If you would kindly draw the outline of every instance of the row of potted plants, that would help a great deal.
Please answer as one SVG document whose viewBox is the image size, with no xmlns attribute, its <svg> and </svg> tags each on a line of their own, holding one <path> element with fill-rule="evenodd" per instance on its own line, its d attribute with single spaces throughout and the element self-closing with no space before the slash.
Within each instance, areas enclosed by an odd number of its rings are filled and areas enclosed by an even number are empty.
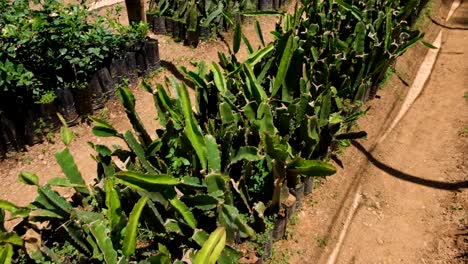
<svg viewBox="0 0 468 264">
<path fill-rule="evenodd" d="M 213 1 L 209 0 L 201 1 L 155 0 L 150 2 L 150 6 L 147 12 L 147 21 L 152 31 L 157 34 L 167 34 L 173 37 L 177 41 L 183 42 L 187 45 L 196 46 L 200 40 L 207 40 L 218 35 L 220 33 L 226 31 L 236 23 L 241 23 L 244 19 L 245 15 L 257 15 L 275 13 L 271 10 L 279 9 L 288 3 L 284 0 L 262 0 L 258 1 L 248 0 L 237 0 Z"/>
<path fill-rule="evenodd" d="M 3 78 L 0 82 L 0 158 L 5 156 L 7 152 L 23 150 L 26 145 L 32 145 L 41 141 L 60 126 L 55 112 L 60 112 L 70 126 L 76 123 L 83 117 L 104 106 L 106 100 L 114 96 L 115 85 L 127 78 L 131 81 L 135 81 L 137 76 L 159 67 L 159 52 L 156 40 L 146 39 L 147 25 L 143 23 L 128 27 L 116 25 L 114 20 L 93 17 L 83 6 L 77 5 L 66 6 L 55 1 L 45 1 L 38 10 L 30 8 L 28 1 L 2 2 L 4 12 L 0 16 L 0 27 L 3 33 L 0 44 L 3 48 L 0 52 L 0 74 Z"/>
<path fill-rule="evenodd" d="M 60 123 L 56 114 L 60 113 L 64 118 L 67 124 L 71 126 L 76 124 L 97 110 L 103 108 L 107 100 L 115 98 L 115 87 L 123 82 L 136 83 L 139 76 L 144 76 L 160 67 L 158 44 L 157 40 L 148 39 L 136 48 L 112 59 L 109 65 L 103 67 L 93 74 L 88 84 L 84 87 L 74 89 L 68 88 L 56 88 L 53 98 L 50 102 L 37 103 L 26 97 L 19 97 L 17 93 L 3 97 L 0 101 L 2 106 L 0 110 L 0 158 L 11 152 L 23 151 L 26 145 L 30 146 L 41 142 L 59 129 Z"/>
</svg>

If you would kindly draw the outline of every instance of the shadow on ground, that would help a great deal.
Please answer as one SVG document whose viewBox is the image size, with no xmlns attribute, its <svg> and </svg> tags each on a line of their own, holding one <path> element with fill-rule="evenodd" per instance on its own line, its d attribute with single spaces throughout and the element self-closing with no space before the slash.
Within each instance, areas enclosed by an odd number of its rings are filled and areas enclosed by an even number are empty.
<svg viewBox="0 0 468 264">
<path fill-rule="evenodd" d="M 453 191 L 460 191 L 462 189 L 468 188 L 468 181 L 461 181 L 452 183 L 426 179 L 403 172 L 386 164 L 382 162 L 377 159 L 369 152 L 358 142 L 353 140 L 351 143 L 355 147 L 362 153 L 363 153 L 370 162 L 376 167 L 392 176 L 402 180 L 429 187 L 437 189 Z"/>
</svg>

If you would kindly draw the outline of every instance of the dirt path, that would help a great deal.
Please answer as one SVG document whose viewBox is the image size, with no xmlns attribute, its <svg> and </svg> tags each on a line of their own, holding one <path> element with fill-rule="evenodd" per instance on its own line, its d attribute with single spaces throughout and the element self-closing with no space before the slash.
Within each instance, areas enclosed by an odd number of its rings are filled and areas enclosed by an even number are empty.
<svg viewBox="0 0 468 264">
<path fill-rule="evenodd" d="M 374 110 L 360 122 L 360 127 L 369 132 L 369 139 L 354 143 L 343 155 L 345 169 L 327 180 L 307 202 L 306 206 L 299 216 L 296 226 L 290 235 L 290 240 L 277 244 L 276 255 L 272 263 L 468 263 L 468 100 L 468 35 L 467 31 L 444 29 L 442 48 L 430 78 L 423 91 L 412 107 L 382 143 L 375 144 L 379 137 L 391 123 L 403 101 L 406 89 L 396 77 L 380 92 L 381 98 L 370 103 Z M 331 261 L 330 256 L 335 249 L 356 192 L 360 199 L 335 260 Z M 460 27 L 467 27 L 468 5 L 466 0 L 450 20 L 453 24 Z"/>
<path fill-rule="evenodd" d="M 463 98 L 468 82 L 468 68 L 465 62 L 468 61 L 467 34 L 461 31 L 450 31 L 442 52 L 435 67 L 432 77 L 423 94 L 390 136 L 371 153 L 356 142 L 356 147 L 369 157 L 374 165 L 366 171 L 362 191 L 363 203 L 354 218 L 338 259 L 338 263 L 426 263 L 438 261 L 447 262 L 454 259 L 456 253 L 449 249 L 451 245 L 449 236 L 456 231 L 455 227 L 466 228 L 467 191 L 457 193 L 452 191 L 457 185 L 453 182 L 468 181 L 467 160 L 468 142 L 466 132 L 468 117 L 467 101 Z M 468 250 L 462 240 L 461 249 Z"/>
</svg>

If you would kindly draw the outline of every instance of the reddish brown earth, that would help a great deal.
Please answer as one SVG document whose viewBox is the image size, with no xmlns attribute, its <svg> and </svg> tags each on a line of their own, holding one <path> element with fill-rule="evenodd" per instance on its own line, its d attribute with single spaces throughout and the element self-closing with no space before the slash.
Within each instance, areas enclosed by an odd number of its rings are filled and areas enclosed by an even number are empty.
<svg viewBox="0 0 468 264">
<path fill-rule="evenodd" d="M 314 194 L 306 199 L 303 209 L 298 215 L 289 235 L 290 239 L 276 243 L 274 257 L 271 263 L 326 263 L 336 243 L 357 187 L 361 185 L 362 198 L 346 235 L 336 263 L 466 263 L 468 248 L 467 228 L 468 222 L 467 207 L 468 153 L 468 49 L 466 45 L 468 38 L 466 31 L 444 29 L 445 40 L 433 73 L 423 92 L 411 109 L 383 143 L 376 146 L 375 142 L 384 132 L 399 108 L 408 88 L 395 75 L 379 93 L 380 98 L 370 102 L 371 111 L 359 123 L 359 128 L 369 132 L 368 139 L 357 142 L 340 156 L 346 168 L 326 180 L 318 182 Z M 31 201 L 36 194 L 34 189 L 19 183 L 16 176 L 22 170 L 34 171 L 40 176 L 42 182 L 62 174 L 52 155 L 63 147 L 56 137 L 54 143 L 45 143 L 31 147 L 28 152 L 15 154 L 8 159 L 0 162 L 0 174 L 2 178 L 0 189 L 0 199 L 7 199 L 22 205 Z M 165 76 L 171 76 L 175 66 L 190 66 L 191 60 L 217 61 L 217 51 L 227 52 L 226 44 L 220 40 L 203 43 L 196 49 L 185 47 L 164 36 L 157 36 L 160 42 L 160 51 L 164 69 L 147 79 L 152 83 L 161 82 Z M 119 143 L 117 139 L 97 138 L 90 131 L 90 126 L 85 124 L 72 128 L 77 137 L 70 148 L 83 175 L 91 183 L 97 167 L 90 156 L 94 152 L 87 146 L 88 141 L 109 145 Z M 148 130 L 153 131 L 157 126 L 152 98 L 140 88 L 134 87 L 138 111 Z M 412 79 L 419 63 L 425 55 L 423 46 L 414 49 L 397 63 L 402 78 Z M 129 129 L 124 112 L 117 103 L 111 102 L 99 115 L 107 119 L 119 130 Z M 464 3 L 451 20 L 452 24 L 467 27 L 468 3 Z M 272 30 L 276 19 L 272 17 L 260 19 L 265 33 Z M 248 24 L 243 29 L 255 47 L 259 44 L 252 26 Z M 228 33 L 225 37 L 227 43 L 231 43 L 231 37 Z M 431 29 L 429 39 L 437 30 Z"/>
<path fill-rule="evenodd" d="M 379 93 L 381 98 L 370 102 L 371 112 L 359 122 L 359 127 L 369 132 L 368 139 L 356 142 L 341 156 L 345 169 L 323 182 L 308 199 L 291 232 L 289 240 L 278 243 L 272 263 L 468 263 L 468 243 L 468 129 L 468 49 L 466 45 L 468 38 L 466 31 L 443 29 L 444 40 L 441 51 L 429 80 L 422 93 L 402 120 L 383 142 L 376 146 L 377 140 L 390 124 L 396 114 L 408 88 L 395 76 Z M 361 198 L 335 262 L 329 262 L 329 258 L 336 245 L 358 187 L 362 186 L 358 193 Z M 411 78 L 424 54 L 415 50 L 400 61 L 397 68 Z M 467 27 L 468 3 L 463 3 L 450 21 L 452 26 Z M 432 28 L 430 35 L 437 34 Z"/>
</svg>

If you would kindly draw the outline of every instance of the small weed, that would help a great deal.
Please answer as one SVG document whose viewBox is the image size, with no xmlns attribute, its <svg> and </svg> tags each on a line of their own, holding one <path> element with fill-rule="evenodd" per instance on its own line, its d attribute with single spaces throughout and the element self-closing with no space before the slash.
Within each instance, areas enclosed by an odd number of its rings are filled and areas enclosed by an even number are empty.
<svg viewBox="0 0 468 264">
<path fill-rule="evenodd" d="M 299 218 L 296 214 L 289 219 L 289 221 L 287 229 L 287 235 L 288 239 L 294 239 L 296 232 L 297 225 L 299 222 Z"/>
<path fill-rule="evenodd" d="M 375 195 L 376 198 L 381 199 L 382 198 L 382 194 L 381 191 L 377 191 L 377 193 Z"/>
<path fill-rule="evenodd" d="M 52 91 L 48 91 L 41 95 L 41 97 L 34 103 L 41 104 L 52 104 L 50 103 L 54 102 L 57 97 L 57 95 Z"/>
<path fill-rule="evenodd" d="M 53 132 L 49 131 L 45 134 L 46 140 L 50 143 L 54 143 L 54 139 L 55 135 Z"/>
<path fill-rule="evenodd" d="M 52 131 L 51 127 L 41 118 L 38 119 L 38 120 L 33 123 L 33 125 L 35 128 L 34 133 L 39 136 L 42 137 L 43 137 L 50 143 L 54 143 L 53 140 L 55 135 Z"/>
<path fill-rule="evenodd" d="M 254 247 L 256 252 L 258 256 L 262 256 L 265 254 L 264 243 L 266 243 L 270 238 L 269 234 L 268 233 L 264 233 L 257 236 L 257 240 Z"/>
<path fill-rule="evenodd" d="M 34 159 L 30 157 L 22 157 L 21 160 L 21 162 L 27 165 L 29 165 L 33 163 Z"/>
<path fill-rule="evenodd" d="M 271 258 L 269 258 L 266 262 L 266 263 L 273 264 L 288 264 L 292 253 L 290 248 L 286 247 L 283 246 L 286 244 L 280 243 L 274 243 L 273 248 L 271 254 Z"/>
<path fill-rule="evenodd" d="M 154 232 L 153 232 L 147 228 L 149 227 L 143 228 L 139 223 L 138 235 L 137 239 L 141 241 L 150 241 L 154 240 L 155 236 Z"/>
<path fill-rule="evenodd" d="M 332 195 L 332 197 L 331 195 L 332 199 L 337 199 L 339 196 L 339 192 L 335 191 Z"/>
<path fill-rule="evenodd" d="M 109 111 L 107 107 L 106 107 L 102 109 L 97 113 L 97 116 L 98 118 L 103 120 L 105 121 L 109 121 Z"/>
<path fill-rule="evenodd" d="M 319 247 L 322 248 L 326 247 L 328 242 L 328 238 L 326 237 L 316 236 L 316 241 Z"/>
<path fill-rule="evenodd" d="M 463 206 L 459 205 L 452 205 L 448 208 L 450 208 L 450 210 L 456 211 L 460 210 L 464 210 Z"/>
<path fill-rule="evenodd" d="M 310 199 L 308 205 L 309 203 L 309 206 L 313 207 L 318 204 L 318 201 L 313 199 Z"/>
<path fill-rule="evenodd" d="M 368 206 L 368 207 L 373 209 L 378 210 L 379 208 L 376 202 L 372 201 L 371 201 Z"/>
<path fill-rule="evenodd" d="M 53 243 L 53 251 L 61 262 L 62 263 L 70 263 L 71 260 L 76 258 L 80 254 L 78 250 L 70 243 L 66 240 L 63 244 L 56 242 Z M 48 263 L 46 262 L 41 262 L 44 263 Z"/>
<path fill-rule="evenodd" d="M 296 215 L 294 215 L 289 221 L 290 224 L 294 226 L 295 224 L 296 226 L 299 221 L 299 217 Z"/>
<path fill-rule="evenodd" d="M 379 85 L 380 88 L 385 87 L 388 82 L 392 77 L 395 72 L 394 71 L 392 68 L 393 67 L 389 67 L 386 71 L 382 80 Z"/>
<path fill-rule="evenodd" d="M 343 139 L 341 140 L 337 140 L 337 148 L 335 152 L 338 154 L 342 154 L 345 150 L 347 148 L 350 146 L 351 146 L 351 141 L 347 139 Z"/>
<path fill-rule="evenodd" d="M 460 225 L 467 225 L 467 222 L 465 217 L 463 217 L 458 220 L 458 221 Z"/>
<path fill-rule="evenodd" d="M 419 16 L 416 20 L 413 26 L 414 29 L 420 29 L 424 24 L 427 20 L 428 16 L 429 18 L 433 12 L 433 6 L 432 1 L 428 1 L 428 2 L 421 11 L 420 15 Z"/>
<path fill-rule="evenodd" d="M 313 180 L 313 185 L 314 187 L 313 186 L 314 189 L 324 184 L 325 178 L 323 177 L 314 177 Z"/>
<path fill-rule="evenodd" d="M 463 128 L 462 130 L 461 128 L 458 134 L 460 137 L 467 137 L 468 135 L 468 128 Z"/>
<path fill-rule="evenodd" d="M 281 256 L 279 256 L 279 259 L 275 259 L 277 260 L 271 263 L 285 264 L 288 264 L 289 262 L 290 254 L 289 249 L 285 249 L 285 250 L 281 252 Z"/>
</svg>

